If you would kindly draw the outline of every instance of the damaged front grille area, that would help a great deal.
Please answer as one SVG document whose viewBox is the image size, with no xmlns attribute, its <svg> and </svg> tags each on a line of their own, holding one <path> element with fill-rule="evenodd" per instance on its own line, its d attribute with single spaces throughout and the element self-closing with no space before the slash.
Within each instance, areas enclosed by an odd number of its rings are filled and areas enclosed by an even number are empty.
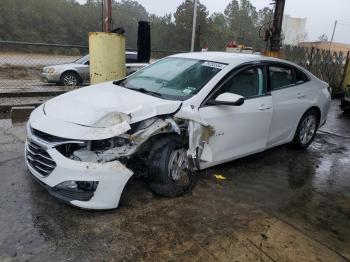
<svg viewBox="0 0 350 262">
<path fill-rule="evenodd" d="M 32 141 L 28 142 L 26 150 L 26 158 L 28 162 L 29 165 L 37 172 L 42 176 L 46 177 L 47 176 L 56 168 L 56 164 L 55 162 L 43 147 L 42 147 L 38 144 Z"/>
</svg>

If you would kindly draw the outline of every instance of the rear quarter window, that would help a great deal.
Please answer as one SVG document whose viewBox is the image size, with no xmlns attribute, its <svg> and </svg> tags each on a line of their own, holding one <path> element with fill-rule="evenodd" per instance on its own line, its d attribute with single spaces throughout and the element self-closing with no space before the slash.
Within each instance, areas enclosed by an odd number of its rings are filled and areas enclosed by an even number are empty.
<svg viewBox="0 0 350 262">
<path fill-rule="evenodd" d="M 295 69 L 295 78 L 296 84 L 301 84 L 306 82 L 310 80 L 310 79 L 305 73 L 298 69 Z"/>
</svg>

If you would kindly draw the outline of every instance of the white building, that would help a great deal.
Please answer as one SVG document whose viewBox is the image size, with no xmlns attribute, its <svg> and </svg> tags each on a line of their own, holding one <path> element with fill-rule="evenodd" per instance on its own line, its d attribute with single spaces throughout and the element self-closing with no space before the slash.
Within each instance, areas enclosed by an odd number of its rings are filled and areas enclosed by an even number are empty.
<svg viewBox="0 0 350 262">
<path fill-rule="evenodd" d="M 284 15 L 283 19 L 282 28 L 282 32 L 284 37 L 283 41 L 283 45 L 298 45 L 299 42 L 304 42 L 307 34 L 306 31 L 306 23 L 307 19 L 305 18 L 295 18 L 288 15 Z"/>
</svg>

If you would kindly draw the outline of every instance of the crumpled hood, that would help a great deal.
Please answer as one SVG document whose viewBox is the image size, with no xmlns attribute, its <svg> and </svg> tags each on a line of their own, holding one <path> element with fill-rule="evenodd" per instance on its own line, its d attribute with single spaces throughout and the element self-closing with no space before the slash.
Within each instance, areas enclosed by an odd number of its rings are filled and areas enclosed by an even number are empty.
<svg viewBox="0 0 350 262">
<path fill-rule="evenodd" d="M 130 124 L 151 118 L 160 115 L 175 113 L 181 105 L 181 101 L 174 101 L 166 100 L 151 96 L 115 85 L 111 82 L 100 84 L 79 89 L 62 95 L 50 100 L 33 111 L 30 117 L 29 122 L 31 127 L 40 131 L 59 137 L 77 140 L 97 140 L 109 138 L 123 134 L 131 128 Z"/>
<path fill-rule="evenodd" d="M 115 85 L 111 82 L 107 82 L 100 84 L 90 86 L 73 91 L 49 100 L 44 107 L 45 114 L 49 117 L 71 123 L 89 127 L 111 127 L 125 121 L 130 124 L 144 120 L 159 115 L 174 113 L 181 105 L 181 101 L 175 101 L 165 100 Z"/>
</svg>

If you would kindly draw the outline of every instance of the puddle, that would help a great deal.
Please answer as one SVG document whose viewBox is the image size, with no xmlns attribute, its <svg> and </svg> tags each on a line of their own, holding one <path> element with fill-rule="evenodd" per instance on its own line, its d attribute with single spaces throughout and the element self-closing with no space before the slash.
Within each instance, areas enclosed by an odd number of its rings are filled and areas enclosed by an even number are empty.
<svg viewBox="0 0 350 262">
<path fill-rule="evenodd" d="M 331 193 L 341 193 L 345 195 L 350 197 L 350 156 L 348 152 L 340 152 L 337 154 L 326 154 L 321 158 L 319 163 L 312 181 L 312 187 L 316 189 L 316 191 L 320 192 Z"/>
</svg>

